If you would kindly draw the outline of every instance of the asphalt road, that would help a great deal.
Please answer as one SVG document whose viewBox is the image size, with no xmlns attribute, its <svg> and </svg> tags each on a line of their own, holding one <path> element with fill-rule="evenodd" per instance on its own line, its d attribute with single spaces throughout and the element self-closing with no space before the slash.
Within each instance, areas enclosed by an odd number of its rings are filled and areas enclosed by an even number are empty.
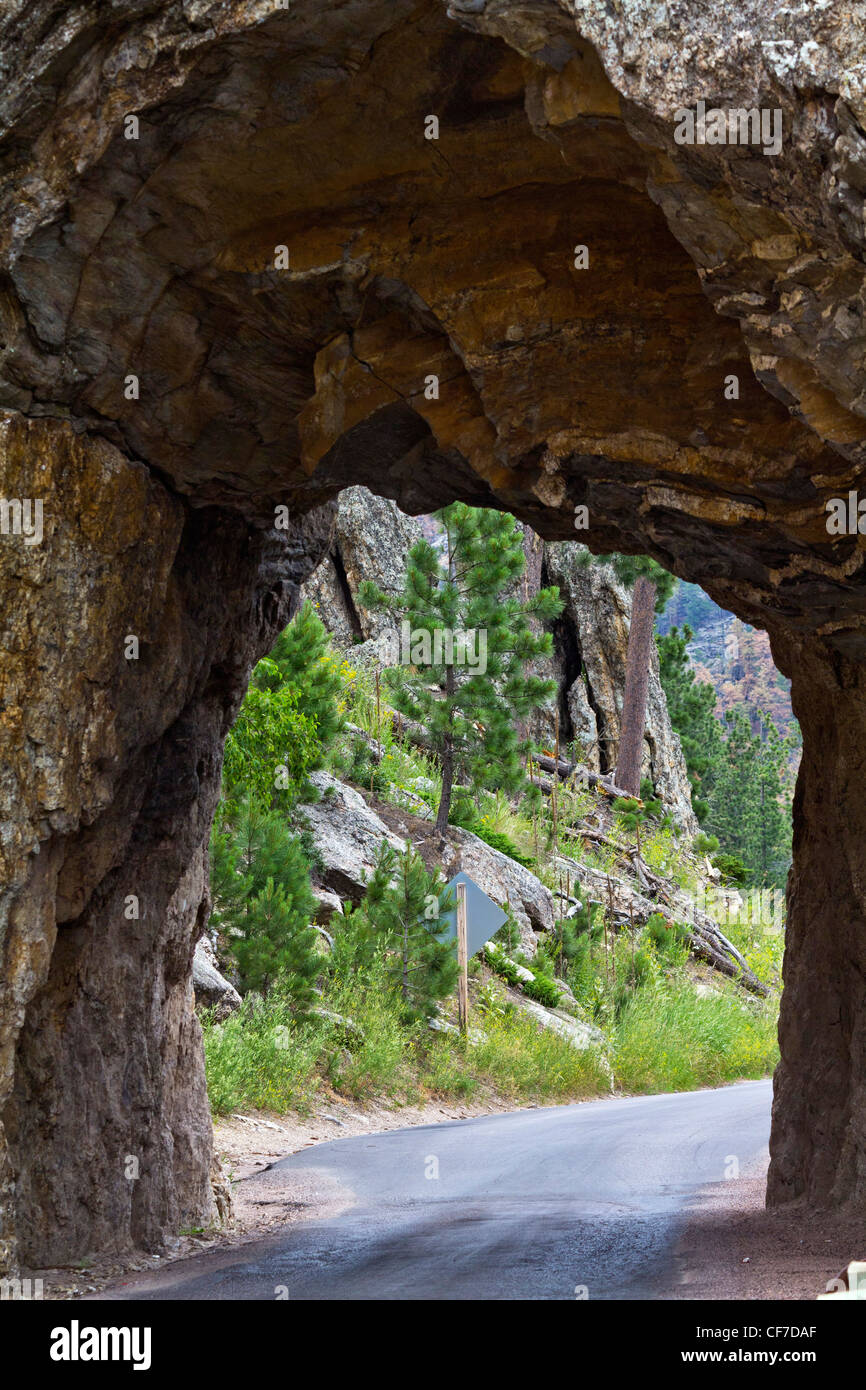
<svg viewBox="0 0 866 1390">
<path fill-rule="evenodd" d="M 763 1081 L 692 1093 L 600 1101 L 565 1107 L 531 1110 L 326 1142 L 281 1161 L 272 1167 L 327 1176 L 355 1194 L 355 1203 L 336 1218 L 301 1222 L 242 1248 L 179 1262 L 101 1297 L 136 1299 L 367 1300 L 632 1299 L 662 1297 L 677 1279 L 674 1249 L 687 1212 L 704 1185 L 722 1181 L 734 1155 L 744 1175 L 765 1157 L 770 1123 L 771 1083 Z"/>
</svg>

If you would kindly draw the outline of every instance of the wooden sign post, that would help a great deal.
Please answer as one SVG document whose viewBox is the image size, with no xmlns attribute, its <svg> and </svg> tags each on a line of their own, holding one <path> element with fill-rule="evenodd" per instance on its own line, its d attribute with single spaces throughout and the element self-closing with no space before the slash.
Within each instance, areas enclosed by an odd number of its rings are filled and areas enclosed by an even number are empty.
<svg viewBox="0 0 866 1390">
<path fill-rule="evenodd" d="M 457 953 L 459 973 L 458 992 L 459 1024 L 461 1032 L 466 1033 L 468 1025 L 468 967 L 466 889 L 465 883 L 461 882 L 457 884 Z"/>
</svg>

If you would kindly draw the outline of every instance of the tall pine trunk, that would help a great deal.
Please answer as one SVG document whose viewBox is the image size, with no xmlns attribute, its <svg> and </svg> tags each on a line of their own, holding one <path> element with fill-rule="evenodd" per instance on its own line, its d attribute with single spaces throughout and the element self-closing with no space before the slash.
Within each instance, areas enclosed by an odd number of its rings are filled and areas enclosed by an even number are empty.
<svg viewBox="0 0 866 1390">
<path fill-rule="evenodd" d="M 641 767 L 655 612 L 656 586 L 654 582 L 639 576 L 634 585 L 631 622 L 628 645 L 625 688 L 615 784 L 633 796 L 639 796 Z"/>
<path fill-rule="evenodd" d="M 442 788 L 435 829 L 443 837 L 447 827 L 451 803 L 454 773 L 454 745 L 450 732 L 444 739 L 441 757 L 442 775 Z M 453 719 L 453 708 L 451 704 L 455 691 L 455 679 L 453 667 L 449 666 L 446 671 L 445 692 L 448 709 L 449 724 Z"/>
<path fill-rule="evenodd" d="M 442 788 L 435 829 L 439 834 L 444 835 L 448 822 L 452 793 L 454 769 L 454 760 L 452 739 L 446 738 L 442 752 Z"/>
</svg>

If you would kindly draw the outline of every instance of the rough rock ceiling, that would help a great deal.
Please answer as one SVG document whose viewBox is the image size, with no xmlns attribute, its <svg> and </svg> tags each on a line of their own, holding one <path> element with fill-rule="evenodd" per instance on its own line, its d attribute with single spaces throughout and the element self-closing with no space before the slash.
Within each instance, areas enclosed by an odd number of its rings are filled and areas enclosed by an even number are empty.
<svg viewBox="0 0 866 1390">
<path fill-rule="evenodd" d="M 7 200 L 18 199 L 7 227 L 15 256 L 5 294 L 4 402 L 21 411 L 62 415 L 109 438 L 200 504 L 226 502 L 266 525 L 277 501 L 306 510 L 349 480 L 366 482 L 416 512 L 455 494 L 512 508 L 552 539 L 571 536 L 574 505 L 590 506 L 590 546 L 648 551 L 754 621 L 828 633 L 847 652 L 861 651 L 864 601 L 858 540 L 828 537 L 823 502 L 853 484 L 862 458 L 863 138 L 849 102 L 833 91 L 824 49 L 804 102 L 797 68 L 759 74 L 737 62 L 737 46 L 756 49 L 748 14 L 708 42 L 677 40 L 676 22 L 695 24 L 691 6 L 664 7 L 673 38 L 653 35 L 653 6 L 627 5 L 643 45 L 600 5 L 571 6 L 628 98 L 622 101 L 565 5 L 461 2 L 447 14 L 438 0 L 316 6 L 300 2 L 258 23 L 267 6 L 184 6 L 193 36 L 177 36 L 178 7 L 114 5 L 98 44 L 88 30 L 42 77 L 57 105 L 23 111 L 8 160 Z M 734 103 L 757 87 L 791 119 L 783 155 L 673 144 L 673 110 L 697 92 Z M 41 182 L 15 162 L 26 134 L 41 157 Z M 136 108 L 140 139 L 124 139 L 123 116 Z M 440 139 L 423 138 L 427 114 L 439 116 Z M 139 377 L 140 399 L 124 399 L 127 374 Z M 439 400 L 425 400 L 425 377 L 439 376 Z M 575 245 L 588 247 L 589 269 L 574 268 Z M 728 374 L 739 377 L 739 400 L 724 398 Z M 275 269 L 275 247 L 288 247 L 289 270 Z M 837 18 L 830 29 L 838 51 L 846 35 Z"/>
</svg>

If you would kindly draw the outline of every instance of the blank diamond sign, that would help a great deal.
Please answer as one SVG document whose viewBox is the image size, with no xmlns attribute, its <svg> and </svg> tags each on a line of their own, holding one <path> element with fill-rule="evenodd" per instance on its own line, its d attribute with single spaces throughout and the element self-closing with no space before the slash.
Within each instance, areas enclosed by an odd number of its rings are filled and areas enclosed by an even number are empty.
<svg viewBox="0 0 866 1390">
<path fill-rule="evenodd" d="M 447 890 L 454 895 L 456 903 L 456 890 L 459 882 L 466 885 L 467 933 L 467 955 L 470 959 L 491 939 L 506 920 L 506 914 L 465 872 L 459 871 L 447 885 Z M 455 905 L 445 916 L 448 923 L 447 930 L 440 939 L 446 941 L 457 937 L 457 910 Z"/>
</svg>

